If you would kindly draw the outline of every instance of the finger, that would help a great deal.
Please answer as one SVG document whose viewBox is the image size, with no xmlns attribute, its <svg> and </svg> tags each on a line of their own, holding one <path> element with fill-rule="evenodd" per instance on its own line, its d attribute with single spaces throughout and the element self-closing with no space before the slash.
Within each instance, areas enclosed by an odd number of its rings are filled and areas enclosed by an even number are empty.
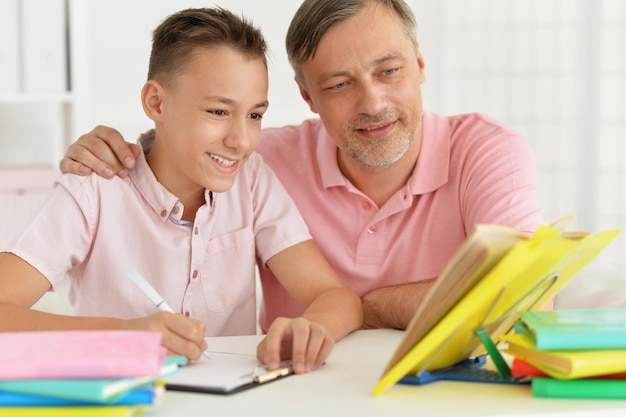
<svg viewBox="0 0 626 417">
<path fill-rule="evenodd" d="M 327 336 L 324 328 L 318 325 L 312 324 L 310 328 L 308 344 L 306 348 L 305 359 L 305 372 L 309 372 L 317 368 L 318 359 Z"/>
<path fill-rule="evenodd" d="M 283 339 L 290 336 L 290 334 L 285 332 L 289 329 L 286 326 L 287 322 L 286 319 L 278 318 L 273 322 L 268 330 L 267 334 L 262 343 L 264 343 L 264 350 L 263 357 L 260 359 L 267 369 L 271 370 L 279 368 L 281 355 L 281 347 Z"/>
<path fill-rule="evenodd" d="M 265 360 L 264 360 L 266 352 L 266 347 L 265 349 L 266 343 L 266 339 L 263 339 L 257 346 L 257 360 L 261 363 L 265 363 Z"/>
<path fill-rule="evenodd" d="M 167 329 L 163 337 L 163 344 L 172 351 L 185 356 L 191 360 L 198 360 L 206 348 L 206 341 L 204 340 L 205 326 L 202 322 L 177 314 L 161 312 L 156 314 L 162 314 L 164 317 L 163 321 Z"/>
<path fill-rule="evenodd" d="M 135 166 L 135 160 L 138 155 L 134 149 L 124 139 L 120 132 L 113 128 L 105 126 L 97 126 L 92 132 L 99 138 L 106 143 L 112 152 L 116 159 L 115 163 L 122 163 L 124 167 L 130 169 Z"/>
<path fill-rule="evenodd" d="M 306 372 L 306 362 L 307 352 L 310 340 L 310 336 L 311 330 L 308 322 L 303 322 L 299 320 L 293 320 L 292 325 L 293 338 L 292 345 L 292 365 L 293 369 L 296 374 L 301 374 Z"/>
<path fill-rule="evenodd" d="M 82 136 L 73 144 L 67 150 L 64 160 L 68 159 L 75 162 L 83 165 L 87 168 L 106 178 L 110 178 L 125 168 L 117 159 L 106 143 L 99 138 L 90 135 L 91 133 Z M 61 167 L 64 173 L 63 167 L 68 165 L 62 160 Z"/>
<path fill-rule="evenodd" d="M 136 149 L 131 149 L 124 141 L 122 136 L 114 129 L 102 126 L 98 126 L 88 133 L 83 135 L 73 144 L 68 149 L 64 158 L 61 162 L 60 166 L 63 172 L 73 172 L 64 169 L 75 169 L 68 160 L 84 165 L 88 169 L 92 170 L 103 177 L 108 178 L 118 175 L 124 179 L 128 174 L 127 168 L 119 161 L 116 151 L 119 153 L 125 152 L 119 148 L 128 148 L 126 152 L 131 155 L 135 154 Z M 130 165 L 134 165 L 134 157 L 131 157 L 132 161 Z"/>
<path fill-rule="evenodd" d="M 70 173 L 78 175 L 87 175 L 91 174 L 92 170 L 79 162 L 73 160 L 65 156 L 61 161 L 59 165 L 60 171 L 66 173 Z"/>
<path fill-rule="evenodd" d="M 311 370 L 315 370 L 319 368 L 326 361 L 330 355 L 334 347 L 335 343 L 333 339 L 329 337 L 325 337 L 324 341 L 316 359 Z"/>
</svg>

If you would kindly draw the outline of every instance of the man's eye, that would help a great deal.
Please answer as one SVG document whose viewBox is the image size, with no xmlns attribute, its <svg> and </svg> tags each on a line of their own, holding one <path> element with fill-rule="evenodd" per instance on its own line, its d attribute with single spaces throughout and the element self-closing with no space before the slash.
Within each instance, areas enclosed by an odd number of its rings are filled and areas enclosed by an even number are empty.
<svg viewBox="0 0 626 417">
<path fill-rule="evenodd" d="M 393 68 L 391 69 L 385 70 L 384 73 L 386 75 L 392 75 L 398 71 L 398 68 Z"/>
<path fill-rule="evenodd" d="M 333 90 L 340 89 L 346 86 L 346 82 L 340 82 L 342 83 L 338 83 L 329 87 L 329 90 Z"/>
</svg>

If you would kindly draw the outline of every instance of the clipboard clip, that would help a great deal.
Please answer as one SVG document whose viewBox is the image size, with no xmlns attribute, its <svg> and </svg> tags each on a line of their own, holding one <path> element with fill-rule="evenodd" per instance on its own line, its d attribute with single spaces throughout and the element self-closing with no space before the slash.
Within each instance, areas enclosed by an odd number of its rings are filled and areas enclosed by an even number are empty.
<svg viewBox="0 0 626 417">
<path fill-rule="evenodd" d="M 241 378 L 251 378 L 254 383 L 262 384 L 268 382 L 273 381 L 279 378 L 293 374 L 293 369 L 290 363 L 286 362 L 282 366 L 272 371 L 268 371 L 264 368 L 259 365 L 256 365 L 253 370 L 249 373 L 242 375 Z"/>
<path fill-rule="evenodd" d="M 268 382 L 273 381 L 277 379 L 288 375 L 293 374 L 293 369 L 291 365 L 281 367 L 271 371 L 267 371 L 263 373 L 254 375 L 253 380 L 256 383 L 262 384 Z"/>
</svg>

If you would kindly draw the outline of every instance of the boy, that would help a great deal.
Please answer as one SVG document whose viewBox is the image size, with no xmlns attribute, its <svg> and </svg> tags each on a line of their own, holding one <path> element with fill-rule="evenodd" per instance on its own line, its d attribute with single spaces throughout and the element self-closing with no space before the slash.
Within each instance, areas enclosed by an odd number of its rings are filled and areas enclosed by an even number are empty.
<svg viewBox="0 0 626 417">
<path fill-rule="evenodd" d="M 159 330 L 163 335 L 163 343 L 171 352 L 197 359 L 205 348 L 204 336 L 254 334 L 256 308 L 254 268 L 257 256 L 269 267 L 293 296 L 306 308 L 304 315 L 295 319 L 276 319 L 258 348 L 258 359 L 271 369 L 277 367 L 282 353 L 291 356 L 296 374 L 316 369 L 328 356 L 335 341 L 362 324 L 361 300 L 344 285 L 314 245 L 304 223 L 288 195 L 254 149 L 259 140 L 262 116 L 268 108 L 266 46 L 260 31 L 224 9 L 188 9 L 170 16 L 155 30 L 147 82 L 140 93 L 144 112 L 155 122 L 155 130 L 141 142 L 148 148 L 138 161 L 137 168 L 127 179 L 105 180 L 94 174 L 88 177 L 62 175 L 46 205 L 9 252 L 0 253 L 0 331 L 51 329 L 126 328 Z M 71 281 L 71 299 L 78 317 L 60 316 L 29 309 L 47 290 L 56 288 L 67 275 Z M 179 314 L 157 312 L 147 297 L 126 278 L 129 269 L 138 269 Z"/>
</svg>

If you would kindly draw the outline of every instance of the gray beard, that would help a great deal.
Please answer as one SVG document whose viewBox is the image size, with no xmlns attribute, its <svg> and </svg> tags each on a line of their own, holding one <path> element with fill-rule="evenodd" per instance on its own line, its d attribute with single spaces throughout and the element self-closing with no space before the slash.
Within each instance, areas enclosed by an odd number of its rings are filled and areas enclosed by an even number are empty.
<svg viewBox="0 0 626 417">
<path fill-rule="evenodd" d="M 400 139 L 394 137 L 383 139 L 370 146 L 365 147 L 357 141 L 349 140 L 346 144 L 344 150 L 345 154 L 365 168 L 373 170 L 386 167 L 395 163 L 405 155 L 409 148 L 413 139 L 410 135 L 406 135 Z M 396 150 L 392 153 L 389 153 L 388 149 L 393 146 Z M 400 143 L 395 142 L 400 141 Z"/>
</svg>

